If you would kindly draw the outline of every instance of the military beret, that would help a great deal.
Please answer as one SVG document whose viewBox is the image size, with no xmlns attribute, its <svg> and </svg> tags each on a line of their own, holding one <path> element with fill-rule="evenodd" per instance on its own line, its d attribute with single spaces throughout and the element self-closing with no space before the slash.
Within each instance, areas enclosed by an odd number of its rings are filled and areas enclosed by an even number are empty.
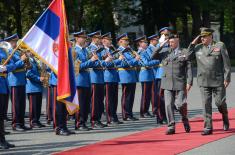
<svg viewBox="0 0 235 155">
<path fill-rule="evenodd" d="M 151 40 L 156 38 L 160 36 L 159 35 L 158 33 L 153 35 L 152 35 L 148 37 L 148 40 Z"/>
<path fill-rule="evenodd" d="M 129 40 L 128 35 L 129 34 L 125 33 L 120 35 L 115 39 L 118 41 L 122 39 L 125 40 Z"/>
<path fill-rule="evenodd" d="M 138 42 L 143 41 L 147 41 L 145 34 L 144 36 L 142 36 L 138 38 L 137 38 L 133 41 Z"/>
<path fill-rule="evenodd" d="M 5 41 L 18 40 L 19 38 L 18 34 L 16 34 L 18 33 L 14 34 L 8 37 L 4 38 L 4 42 Z"/>
<path fill-rule="evenodd" d="M 160 33 L 165 30 L 171 31 L 174 30 L 170 27 L 164 27 L 160 29 L 159 32 Z"/>
<path fill-rule="evenodd" d="M 108 39 L 112 39 L 111 32 L 109 32 L 107 33 L 102 35 L 101 37 L 104 38 Z"/>
<path fill-rule="evenodd" d="M 82 31 L 72 33 L 74 37 L 86 37 L 86 31 L 82 30 Z"/>
<path fill-rule="evenodd" d="M 170 34 L 169 39 L 172 39 L 179 38 L 179 35 L 177 34 Z"/>
<path fill-rule="evenodd" d="M 94 32 L 93 32 L 87 35 L 90 37 L 93 38 L 100 38 L 101 36 L 101 30 L 99 30 Z"/>
<path fill-rule="evenodd" d="M 214 31 L 214 30 L 210 28 L 203 27 L 201 28 L 200 29 L 201 32 L 200 33 L 201 36 L 205 36 L 212 35 L 212 34 Z"/>
</svg>

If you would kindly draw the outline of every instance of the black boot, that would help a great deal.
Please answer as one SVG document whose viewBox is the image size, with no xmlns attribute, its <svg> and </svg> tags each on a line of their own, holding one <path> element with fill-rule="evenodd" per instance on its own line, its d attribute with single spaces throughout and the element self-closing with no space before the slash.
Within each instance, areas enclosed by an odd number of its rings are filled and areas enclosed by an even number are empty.
<svg viewBox="0 0 235 155">
<path fill-rule="evenodd" d="M 191 129 L 187 115 L 187 102 L 186 104 L 185 102 L 179 110 L 180 113 L 182 117 L 182 121 L 184 125 L 185 130 L 188 134 L 189 133 Z"/>
<path fill-rule="evenodd" d="M 0 120 L 0 148 L 3 149 L 9 149 L 11 147 L 16 147 L 12 144 L 10 144 L 5 140 L 4 127 L 4 120 Z"/>
</svg>

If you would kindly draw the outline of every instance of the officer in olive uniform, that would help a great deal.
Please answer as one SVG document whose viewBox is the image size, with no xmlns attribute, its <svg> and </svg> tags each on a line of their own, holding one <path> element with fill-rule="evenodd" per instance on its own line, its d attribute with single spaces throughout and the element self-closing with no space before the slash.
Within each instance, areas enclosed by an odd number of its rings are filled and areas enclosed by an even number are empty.
<svg viewBox="0 0 235 155">
<path fill-rule="evenodd" d="M 88 35 L 91 39 L 91 43 L 87 48 L 89 55 L 92 55 L 98 57 L 97 59 L 98 59 L 90 72 L 92 88 L 91 108 L 91 119 L 92 127 L 95 128 L 103 128 L 107 126 L 101 122 L 101 118 L 104 111 L 104 101 L 103 103 L 104 97 L 104 75 L 103 71 L 107 65 L 105 60 L 102 60 L 102 55 L 101 50 L 102 52 L 103 48 L 101 44 L 101 31 L 97 31 L 89 34 Z"/>
<path fill-rule="evenodd" d="M 16 51 L 13 55 L 12 59 L 14 62 L 16 66 L 15 70 L 14 70 L 8 74 L 8 80 L 9 86 L 11 87 L 11 91 L 12 111 L 12 115 L 13 113 L 12 126 L 13 130 L 21 131 L 25 131 L 31 129 L 27 127 L 26 128 L 24 118 L 25 114 L 26 102 L 26 87 L 25 89 L 26 83 L 26 73 L 25 62 L 24 62 L 26 59 L 27 58 L 25 54 L 22 55 L 19 51 Z M 17 34 L 15 34 L 3 40 L 10 42 L 9 43 L 11 44 L 12 48 L 15 48 L 16 46 L 17 41 L 19 38 Z M 11 49 L 10 52 L 11 53 L 13 49 Z"/>
<path fill-rule="evenodd" d="M 5 107 L 8 102 L 8 96 L 7 94 L 9 93 L 7 79 L 7 74 L 16 68 L 13 61 L 11 60 L 8 62 L 6 66 L 3 66 L 3 64 L 8 57 L 9 56 L 8 53 L 7 49 L 4 49 L 0 47 L 0 89 L 1 87 L 0 92 L 0 148 L 3 149 L 7 149 L 12 147 L 16 147 L 14 146 L 16 145 L 10 144 L 5 140 L 4 123 L 4 111 Z"/>
<path fill-rule="evenodd" d="M 122 55 L 124 63 L 123 62 L 123 66 L 119 66 L 118 70 L 120 81 L 119 83 L 122 85 L 122 95 L 121 99 L 122 107 L 122 116 L 124 121 L 130 120 L 134 121 L 139 120 L 133 116 L 133 112 L 132 112 L 134 101 L 136 85 L 136 83 L 138 80 L 136 68 L 138 66 L 140 66 L 140 61 L 139 63 L 140 57 L 141 56 L 136 56 L 133 52 L 129 46 L 129 39 L 127 33 L 124 33 L 116 38 L 118 42 L 119 46 L 118 50 L 119 50 Z"/>
<path fill-rule="evenodd" d="M 88 117 L 90 105 L 91 97 L 91 86 L 90 73 L 89 68 L 93 67 L 97 58 L 95 55 L 90 58 L 89 59 L 88 52 L 85 47 L 85 42 L 87 37 L 86 32 L 82 30 L 83 31 L 73 33 L 73 35 L 75 39 L 75 45 L 74 49 L 75 55 L 75 63 L 77 63 L 77 61 L 80 61 L 79 73 L 76 77 L 76 83 L 78 95 L 79 102 L 79 106 L 80 106 L 79 110 L 76 114 L 75 123 L 75 129 L 77 130 L 81 130 L 88 131 L 89 129 L 86 125 L 86 124 Z"/>
<path fill-rule="evenodd" d="M 151 100 L 152 84 L 154 80 L 154 74 L 153 69 L 152 67 L 157 65 L 159 64 L 159 60 L 151 60 L 151 56 L 146 52 L 148 52 L 147 47 L 148 49 L 148 42 L 146 36 L 143 36 L 138 38 L 134 41 L 138 43 L 138 53 L 140 54 L 141 60 L 141 66 L 139 74 L 139 82 L 141 82 L 142 90 L 141 102 L 140 111 L 140 117 L 144 118 L 145 117 L 152 117 L 152 116 L 149 112 L 150 102 Z"/>
<path fill-rule="evenodd" d="M 119 77 L 117 69 L 123 62 L 121 59 L 115 57 L 119 53 L 114 53 L 118 51 L 114 51 L 115 49 L 112 45 L 112 41 L 111 32 L 102 35 L 102 43 L 104 47 L 104 49 L 102 52 L 102 53 L 105 60 L 108 56 L 111 60 L 112 59 L 111 63 L 105 68 L 104 75 L 105 88 L 106 92 L 105 97 L 105 102 L 106 112 L 107 124 L 116 125 L 124 123 L 120 121 L 119 120 L 117 115 L 118 99 L 118 87 Z"/>
<path fill-rule="evenodd" d="M 219 111 L 222 115 L 223 123 L 223 128 L 226 132 L 229 128 L 229 123 L 227 107 L 226 100 L 226 87 L 229 85 L 231 77 L 231 66 L 230 61 L 226 47 L 223 42 L 217 42 L 213 41 L 212 33 L 215 31 L 213 29 L 203 27 L 205 28 L 201 28 L 201 33 L 191 44 L 189 48 L 191 55 L 196 56 L 197 64 L 197 81 L 200 88 L 201 93 L 204 112 L 204 130 L 201 135 L 209 135 L 213 133 L 212 118 L 212 94 L 214 95 L 215 103 Z M 201 43 L 196 46 L 197 41 L 201 36 Z"/>
<path fill-rule="evenodd" d="M 191 62 L 186 59 L 186 55 L 188 51 L 179 47 L 179 39 L 178 35 L 174 34 L 176 35 L 170 35 L 169 40 L 169 47 L 167 48 L 163 48 L 164 44 L 168 42 L 168 39 L 162 43 L 158 49 L 153 54 L 153 58 L 155 57 L 159 57 L 162 59 L 163 69 L 164 70 L 162 78 L 161 87 L 164 91 L 164 95 L 166 112 L 168 123 L 168 129 L 166 133 L 167 135 L 171 134 L 175 134 L 175 129 L 174 108 L 174 104 L 182 116 L 182 119 L 184 126 L 186 132 L 190 132 L 190 127 L 189 122 L 187 116 L 187 105 L 186 100 L 187 96 L 186 89 L 188 92 L 192 85 L 193 80 L 192 73 L 192 69 Z"/>
<path fill-rule="evenodd" d="M 38 62 L 34 59 L 32 54 L 30 53 L 27 54 L 31 56 L 30 57 L 29 60 L 32 67 L 31 68 L 27 70 L 26 75 L 27 79 L 26 88 L 26 92 L 28 96 L 29 104 L 29 112 L 30 126 L 31 128 L 38 127 L 38 128 L 45 127 L 45 125 L 41 124 L 40 119 L 42 104 L 42 95 L 43 89 L 42 82 L 44 79 L 45 78 L 40 76 L 39 67 L 40 67 Z"/>
</svg>

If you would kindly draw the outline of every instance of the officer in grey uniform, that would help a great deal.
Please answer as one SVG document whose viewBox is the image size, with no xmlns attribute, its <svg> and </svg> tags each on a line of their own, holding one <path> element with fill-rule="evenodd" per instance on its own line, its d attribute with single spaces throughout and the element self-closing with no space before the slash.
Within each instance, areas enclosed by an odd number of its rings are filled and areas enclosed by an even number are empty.
<svg viewBox="0 0 235 155">
<path fill-rule="evenodd" d="M 187 102 L 186 104 L 187 93 L 190 89 L 193 83 L 191 62 L 186 59 L 186 55 L 188 51 L 179 47 L 179 36 L 176 34 L 171 34 L 167 40 L 163 42 L 157 50 L 153 53 L 152 58 L 160 58 L 162 61 L 164 71 L 162 77 L 161 87 L 164 91 L 165 106 L 168 123 L 168 129 L 166 135 L 175 134 L 175 130 L 174 105 L 180 113 L 182 117 L 182 121 L 186 132 L 190 132 L 190 127 L 189 122 L 187 116 Z M 168 41 L 169 43 L 169 47 L 163 48 Z"/>
<path fill-rule="evenodd" d="M 213 37 L 212 35 L 214 31 L 213 29 L 203 27 L 199 36 L 193 40 L 189 47 L 190 51 L 190 57 L 195 55 L 197 62 L 197 81 L 200 88 L 202 98 L 202 102 L 204 113 L 204 130 L 201 135 L 209 135 L 213 133 L 212 118 L 212 93 L 215 100 L 216 107 L 217 106 L 219 111 L 222 115 L 223 123 L 223 128 L 226 132 L 229 128 L 229 124 L 227 107 L 226 100 L 226 87 L 229 85 L 231 77 L 231 66 L 230 61 L 226 47 L 223 42 L 217 42 L 213 41 Z M 201 43 L 196 45 L 196 44 L 200 37 L 201 39 Z"/>
</svg>

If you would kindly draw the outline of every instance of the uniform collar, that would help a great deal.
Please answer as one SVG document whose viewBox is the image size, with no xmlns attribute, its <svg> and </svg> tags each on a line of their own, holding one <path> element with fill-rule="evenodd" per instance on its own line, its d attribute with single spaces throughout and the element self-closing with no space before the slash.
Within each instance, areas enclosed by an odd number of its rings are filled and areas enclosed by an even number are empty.
<svg viewBox="0 0 235 155">
<path fill-rule="evenodd" d="M 76 44 L 76 48 L 77 47 L 81 49 L 84 47 L 79 46 L 81 45 Z"/>
</svg>

